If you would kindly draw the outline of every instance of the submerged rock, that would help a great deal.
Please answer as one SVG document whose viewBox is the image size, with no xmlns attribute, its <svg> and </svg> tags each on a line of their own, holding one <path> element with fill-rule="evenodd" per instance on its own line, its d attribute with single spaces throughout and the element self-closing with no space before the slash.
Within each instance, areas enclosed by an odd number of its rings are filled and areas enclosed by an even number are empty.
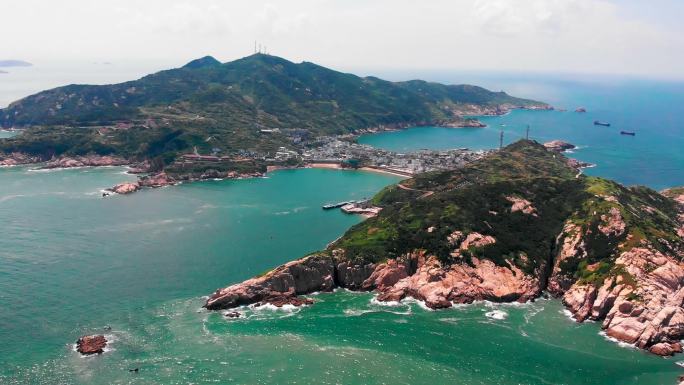
<svg viewBox="0 0 684 385">
<path fill-rule="evenodd" d="M 104 352 L 104 348 L 107 346 L 107 342 L 106 338 L 102 335 L 89 335 L 78 338 L 76 345 L 78 352 L 84 355 L 101 354 Z"/>
</svg>

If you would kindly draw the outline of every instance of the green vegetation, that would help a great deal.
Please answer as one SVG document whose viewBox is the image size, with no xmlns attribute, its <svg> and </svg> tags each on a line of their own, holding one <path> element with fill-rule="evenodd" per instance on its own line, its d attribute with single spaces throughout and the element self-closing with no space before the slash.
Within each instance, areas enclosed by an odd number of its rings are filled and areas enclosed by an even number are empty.
<svg viewBox="0 0 684 385">
<path fill-rule="evenodd" d="M 564 156 L 547 151 L 537 142 L 520 141 L 460 170 L 422 174 L 401 183 L 418 191 L 412 191 L 391 186 L 384 189 L 372 199 L 372 203 L 384 208 L 379 215 L 353 227 L 330 248 L 345 248 L 347 257 L 354 260 L 376 262 L 418 249 L 426 250 L 448 264 L 455 262 L 452 254 L 454 247 L 446 240 L 453 231 L 460 231 L 466 234 L 473 232 L 494 236 L 496 243 L 461 253 L 466 262 L 473 257 L 489 259 L 502 267 L 512 263 L 529 274 L 540 268 L 546 268 L 556 252 L 556 239 L 568 221 L 577 225 L 583 236 L 586 255 L 577 255 L 564 261 L 561 267 L 564 274 L 587 283 L 600 284 L 607 277 L 621 275 L 628 281 L 628 273 L 614 264 L 619 253 L 637 245 L 642 239 L 659 248 L 681 245 L 682 241 L 675 232 L 676 207 L 672 201 L 645 187 L 627 188 L 609 180 L 576 175 L 576 171 L 568 166 Z M 626 230 L 619 234 L 606 234 L 598 228 L 607 224 L 611 208 L 618 208 Z M 506 197 L 524 198 L 532 203 L 536 215 L 511 210 L 513 204 Z M 434 191 L 427 197 L 424 191 Z"/>
<path fill-rule="evenodd" d="M 167 163 L 179 154 L 196 148 L 202 154 L 217 153 L 228 155 L 244 150 L 266 155 L 275 153 L 279 146 L 297 147 L 302 142 L 320 135 L 346 134 L 360 129 L 391 124 L 404 124 L 459 119 L 458 110 L 465 104 L 493 107 L 501 106 L 538 107 L 545 104 L 512 97 L 502 92 L 492 92 L 479 87 L 466 85 L 445 85 L 420 81 L 391 82 L 372 77 L 364 78 L 331 70 L 308 62 L 296 64 L 274 56 L 256 54 L 233 62 L 222 64 L 212 57 L 197 59 L 180 68 L 158 72 L 134 81 L 111 85 L 71 85 L 41 92 L 13 103 L 0 111 L 0 127 L 28 127 L 23 135 L 0 141 L 0 152 L 16 151 L 47 157 L 64 154 L 70 155 L 88 153 L 115 154 L 134 159 L 160 159 Z"/>
</svg>

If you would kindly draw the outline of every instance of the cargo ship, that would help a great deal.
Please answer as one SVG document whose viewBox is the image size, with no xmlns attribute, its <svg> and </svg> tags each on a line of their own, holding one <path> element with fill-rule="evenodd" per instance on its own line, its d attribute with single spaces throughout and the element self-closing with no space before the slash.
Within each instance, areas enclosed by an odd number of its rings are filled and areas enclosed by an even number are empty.
<svg viewBox="0 0 684 385">
<path fill-rule="evenodd" d="M 594 125 L 601 126 L 610 127 L 611 124 L 609 123 L 598 121 L 594 121 Z"/>
<path fill-rule="evenodd" d="M 625 131 L 621 131 L 620 134 L 622 135 L 635 136 L 636 133 L 634 132 Z"/>
</svg>

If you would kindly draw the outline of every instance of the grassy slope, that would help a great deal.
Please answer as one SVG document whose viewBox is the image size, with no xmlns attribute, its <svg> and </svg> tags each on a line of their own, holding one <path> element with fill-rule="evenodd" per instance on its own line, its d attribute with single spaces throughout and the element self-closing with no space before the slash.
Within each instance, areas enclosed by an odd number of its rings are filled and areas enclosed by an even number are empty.
<svg viewBox="0 0 684 385">
<path fill-rule="evenodd" d="M 548 151 L 535 142 L 520 141 L 491 156 L 476 162 L 462 170 L 423 174 L 402 183 L 415 189 L 434 191 L 433 195 L 421 198 L 422 191 L 408 191 L 391 185 L 374 197 L 374 202 L 384 208 L 380 215 L 353 227 L 330 248 L 345 248 L 347 258 L 358 261 L 377 262 L 417 249 L 424 249 L 447 263 L 452 262 L 447 237 L 452 231 L 477 232 L 496 237 L 497 243 L 482 248 L 469 250 L 465 255 L 489 259 L 502 266 L 511 261 L 529 274 L 552 259 L 556 238 L 568 220 L 578 224 L 586 235 L 588 258 L 570 258 L 563 270 L 573 278 L 599 283 L 609 274 L 621 273 L 613 263 L 619 252 L 637 245 L 639 240 L 646 239 L 655 245 L 663 245 L 657 239 L 666 239 L 672 244 L 682 243 L 673 230 L 676 209 L 673 202 L 652 190 L 644 187 L 627 188 L 608 180 L 592 177 L 575 177 L 576 172 L 567 166 L 562 156 Z M 605 236 L 597 230 L 602 215 L 614 206 L 619 208 L 627 226 L 625 234 L 614 239 Z M 507 196 L 522 197 L 532 202 L 538 214 L 534 216 L 512 211 Z M 586 265 L 601 262 L 601 269 L 589 272 Z M 600 196 L 616 196 L 619 202 L 607 201 Z M 644 209 L 648 206 L 653 208 L 650 212 Z M 427 230 L 434 226 L 432 233 Z M 631 233 L 630 241 L 625 241 Z"/>
<path fill-rule="evenodd" d="M 451 117 L 450 107 L 464 103 L 494 106 L 504 104 L 529 106 L 542 104 L 467 85 L 452 86 L 416 81 L 394 83 L 371 77 L 364 78 L 335 71 L 307 62 L 296 64 L 277 57 L 259 54 L 223 64 L 210 57 L 196 60 L 181 68 L 158 72 L 134 81 L 111 85 L 71 85 L 42 92 L 23 99 L 0 111 L 0 126 L 31 126 L 30 130 L 16 138 L 0 142 L 0 151 L 18 151 L 42 154 L 114 153 L 129 157 L 171 156 L 196 146 L 204 153 L 216 148 L 229 152 L 241 149 L 269 152 L 281 145 L 290 145 L 292 140 L 284 134 L 259 134 L 261 128 L 298 129 L 305 135 L 343 134 L 358 129 L 387 124 L 439 120 Z M 117 122 L 133 122 L 135 127 L 125 130 L 98 130 L 93 127 L 111 125 Z"/>
</svg>

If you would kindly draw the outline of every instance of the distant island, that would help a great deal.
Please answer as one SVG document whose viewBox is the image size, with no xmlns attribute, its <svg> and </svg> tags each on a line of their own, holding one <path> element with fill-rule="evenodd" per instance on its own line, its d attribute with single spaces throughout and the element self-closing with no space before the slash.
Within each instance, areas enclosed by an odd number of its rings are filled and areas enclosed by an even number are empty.
<svg viewBox="0 0 684 385">
<path fill-rule="evenodd" d="M 659 355 L 667 356 L 683 351 L 680 341 L 684 336 L 684 310 L 681 305 L 684 294 L 684 189 L 670 189 L 662 194 L 645 187 L 626 187 L 606 179 L 579 175 L 572 162 L 561 154 L 532 141 L 522 140 L 469 164 L 452 170 L 420 174 L 382 190 L 366 204 L 366 212 L 375 216 L 354 226 L 325 249 L 276 268 L 260 276 L 216 291 L 206 301 L 205 307 L 214 310 L 271 304 L 276 306 L 313 304 L 314 300 L 304 295 L 340 287 L 352 290 L 375 291 L 379 302 L 391 303 L 406 298 L 417 299 L 433 310 L 484 300 L 496 302 L 529 302 L 547 293 L 560 298 L 577 322 L 588 320 L 600 321 L 607 335 Z M 240 318 L 239 309 L 225 313 L 226 317 Z"/>
<path fill-rule="evenodd" d="M 34 64 L 25 61 L 17 60 L 0 60 L 0 67 L 29 67 L 33 65 Z"/>
<path fill-rule="evenodd" d="M 294 63 L 279 57 L 263 54 L 255 54 L 229 63 L 222 63 L 210 56 L 191 61 L 183 67 L 159 72 L 136 80 L 114 85 L 71 85 L 44 91 L 17 101 L 0 111 L 0 127 L 26 128 L 21 135 L 0 141 L 0 162 L 19 163 L 66 159 L 63 164 L 76 164 L 68 158 L 88 156 L 86 163 L 101 164 L 94 157 L 105 156 L 136 165 L 137 170 L 152 172 L 164 171 L 178 179 L 208 176 L 251 175 L 265 172 L 268 166 L 294 166 L 301 162 L 303 154 L 320 146 L 320 138 L 353 140 L 358 134 L 423 125 L 436 125 L 450 127 L 484 127 L 474 116 L 503 114 L 513 109 L 552 109 L 549 105 L 470 85 L 446 85 L 418 80 L 396 82 L 339 72 L 308 62 Z"/>
</svg>

